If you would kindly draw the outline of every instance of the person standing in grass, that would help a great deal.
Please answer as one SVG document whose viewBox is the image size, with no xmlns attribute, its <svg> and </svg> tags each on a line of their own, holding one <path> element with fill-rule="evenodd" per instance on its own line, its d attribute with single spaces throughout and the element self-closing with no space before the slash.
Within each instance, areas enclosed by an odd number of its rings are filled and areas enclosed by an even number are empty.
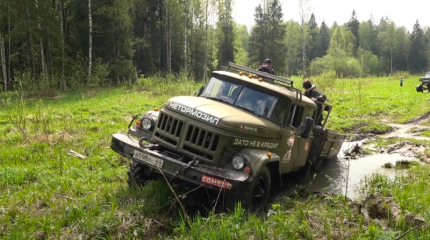
<svg viewBox="0 0 430 240">
<path fill-rule="evenodd" d="M 324 94 L 317 90 L 315 85 L 312 85 L 311 81 L 309 79 L 305 79 L 303 82 L 303 87 L 305 91 L 304 95 L 309 98 L 317 104 L 317 112 L 315 121 L 316 125 L 322 126 L 322 122 L 323 118 L 322 113 L 322 103 L 324 103 L 326 99 L 326 97 Z"/>
<path fill-rule="evenodd" d="M 400 84 L 401 88 L 403 86 L 403 82 L 404 80 L 402 76 L 400 79 Z"/>
</svg>

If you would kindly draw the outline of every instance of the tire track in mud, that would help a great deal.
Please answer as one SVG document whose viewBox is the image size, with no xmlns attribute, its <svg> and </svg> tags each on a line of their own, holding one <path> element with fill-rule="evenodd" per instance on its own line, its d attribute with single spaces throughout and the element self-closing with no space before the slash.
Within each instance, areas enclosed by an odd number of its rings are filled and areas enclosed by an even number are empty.
<svg viewBox="0 0 430 240">
<path fill-rule="evenodd" d="M 422 116 L 416 118 L 410 119 L 410 120 L 405 123 L 407 124 L 418 124 L 423 122 L 429 119 L 430 119 L 430 111 L 429 111 Z"/>
<path fill-rule="evenodd" d="M 377 136 L 381 138 L 396 138 L 394 137 L 401 138 L 408 138 L 420 140 L 430 140 L 430 137 L 420 136 L 418 135 L 422 132 L 426 130 L 430 130 L 430 127 L 414 124 L 401 124 L 389 123 L 386 125 L 388 125 L 394 128 L 395 130 L 391 132 L 383 134 Z"/>
</svg>

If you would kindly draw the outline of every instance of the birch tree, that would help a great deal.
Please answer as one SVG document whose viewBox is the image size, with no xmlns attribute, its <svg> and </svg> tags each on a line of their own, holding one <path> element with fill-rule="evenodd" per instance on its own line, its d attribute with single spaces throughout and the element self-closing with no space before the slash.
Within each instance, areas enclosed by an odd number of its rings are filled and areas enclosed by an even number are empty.
<svg viewBox="0 0 430 240">
<path fill-rule="evenodd" d="M 43 44 L 42 33 L 41 35 L 42 30 L 40 22 L 39 9 L 38 0 L 35 0 L 35 5 L 37 13 L 37 25 L 39 32 L 41 36 L 39 37 L 40 53 L 41 63 L 42 73 L 45 74 L 47 73 L 46 69 L 46 65 L 44 53 L 44 48 Z"/>
<path fill-rule="evenodd" d="M 302 70 L 304 75 L 306 75 L 306 59 L 307 61 L 306 52 L 306 35 L 305 37 L 306 31 L 306 24 L 308 21 L 312 8 L 310 5 L 309 0 L 298 0 L 299 20 L 300 20 L 301 30 L 301 37 L 302 63 Z"/>
<path fill-rule="evenodd" d="M 65 56 L 64 29 L 64 5 L 63 0 L 59 0 L 59 7 L 58 7 L 60 19 L 60 23 L 61 43 L 61 87 L 64 91 L 66 89 L 67 85 L 65 77 Z"/>
<path fill-rule="evenodd" d="M 188 26 L 189 19 L 188 15 L 189 9 L 189 5 L 188 1 L 190 0 L 184 0 L 185 23 L 184 34 L 184 67 L 185 71 L 187 68 L 187 60 L 188 62 L 187 53 L 187 44 Z"/>
<path fill-rule="evenodd" d="M 1 32 L 0 33 L 0 55 L 2 68 L 4 87 L 4 91 L 7 91 L 8 89 L 8 81 L 7 72 L 5 56 L 5 52 L 4 39 Z"/>
<path fill-rule="evenodd" d="M 87 84 L 90 84 L 91 77 L 92 63 L 92 19 L 91 4 L 91 0 L 88 0 L 88 12 L 89 30 L 89 36 L 88 59 L 88 73 Z"/>
</svg>

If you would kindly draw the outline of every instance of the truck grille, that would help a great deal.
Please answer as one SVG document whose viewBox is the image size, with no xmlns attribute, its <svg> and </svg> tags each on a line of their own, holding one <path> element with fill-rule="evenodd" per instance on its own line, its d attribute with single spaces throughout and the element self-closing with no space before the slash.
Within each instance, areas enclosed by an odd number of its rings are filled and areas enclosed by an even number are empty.
<svg viewBox="0 0 430 240">
<path fill-rule="evenodd" d="M 161 112 L 159 118 L 157 122 L 156 137 L 158 137 L 163 140 L 175 146 L 177 146 L 180 137 L 183 129 L 184 123 L 180 120 L 168 115 L 162 113 Z"/>
<path fill-rule="evenodd" d="M 199 127 L 190 124 L 187 130 L 184 143 L 184 150 L 188 151 L 194 154 L 196 154 L 211 160 L 213 159 L 213 154 L 217 149 L 219 141 L 219 136 L 211 132 Z"/>
<path fill-rule="evenodd" d="M 204 128 L 196 126 L 190 123 L 186 125 L 186 121 L 179 119 L 164 112 L 161 112 L 158 118 L 155 130 L 155 137 L 172 146 L 177 148 L 177 150 L 181 151 L 181 145 L 179 145 L 180 139 L 183 139 L 182 150 L 185 151 L 194 156 L 198 156 L 210 160 L 214 160 L 214 156 L 219 144 L 220 136 Z"/>
</svg>

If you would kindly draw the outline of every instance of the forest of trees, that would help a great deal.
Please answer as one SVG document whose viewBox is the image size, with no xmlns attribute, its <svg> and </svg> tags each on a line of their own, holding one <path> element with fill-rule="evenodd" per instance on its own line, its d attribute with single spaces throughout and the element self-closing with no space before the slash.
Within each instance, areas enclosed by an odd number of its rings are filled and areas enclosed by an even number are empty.
<svg viewBox="0 0 430 240">
<path fill-rule="evenodd" d="M 430 28 L 422 27 L 417 20 L 411 33 L 404 26 L 397 26 L 387 17 L 377 20 L 357 21 L 357 13 L 352 9 L 350 21 L 340 26 L 335 22 L 330 26 L 324 22 L 317 24 L 318 17 L 312 13 L 307 0 L 298 0 L 300 22 L 283 20 L 292 16 L 283 16 L 281 0 L 265 0 L 255 7 L 253 28 L 248 30 L 246 26 L 235 23 L 233 17 L 233 0 L 21 0 L 21 1 L 0 1 L 0 41 L 1 89 L 5 91 L 16 89 L 18 85 L 31 89 L 66 89 L 99 85 L 112 85 L 135 80 L 137 76 L 148 76 L 159 73 L 178 73 L 186 70 L 194 80 L 205 80 L 209 73 L 224 66 L 230 61 L 257 68 L 266 57 L 272 58 L 276 73 L 282 75 L 293 75 L 314 76 L 329 71 L 335 72 L 340 77 L 350 77 L 387 75 L 399 71 L 407 71 L 420 74 L 429 70 L 430 50 Z"/>
</svg>

